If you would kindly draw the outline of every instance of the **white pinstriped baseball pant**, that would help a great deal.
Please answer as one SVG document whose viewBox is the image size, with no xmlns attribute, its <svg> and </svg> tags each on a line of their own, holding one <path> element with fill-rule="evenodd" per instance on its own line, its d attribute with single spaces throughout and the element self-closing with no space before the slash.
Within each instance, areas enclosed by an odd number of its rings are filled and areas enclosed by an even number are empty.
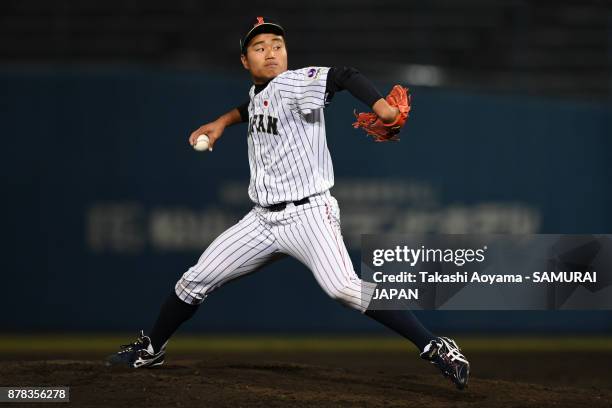
<svg viewBox="0 0 612 408">
<path fill-rule="evenodd" d="M 196 264 L 183 274 L 175 286 L 176 295 L 182 300 L 190 304 L 199 304 L 213 291 L 228 282 L 257 270 L 284 255 L 292 256 L 308 267 L 313 273 L 318 283 L 329 296 L 345 305 L 365 313 L 376 284 L 362 281 L 356 274 L 341 236 L 339 207 L 335 198 L 327 191 L 311 197 L 309 203 L 297 206 L 291 203 L 282 211 L 272 212 L 257 205 L 237 223 L 217 237 L 203 253 Z"/>
</svg>

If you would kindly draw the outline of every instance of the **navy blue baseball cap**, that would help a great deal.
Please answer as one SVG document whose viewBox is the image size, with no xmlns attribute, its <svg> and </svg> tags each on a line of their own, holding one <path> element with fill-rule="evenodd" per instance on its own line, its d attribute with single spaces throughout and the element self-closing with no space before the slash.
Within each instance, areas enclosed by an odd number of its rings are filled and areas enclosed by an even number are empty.
<svg viewBox="0 0 612 408">
<path fill-rule="evenodd" d="M 249 43 L 252 38 L 259 34 L 266 33 L 278 34 L 284 37 L 285 33 L 284 28 L 278 23 L 266 17 L 254 17 L 250 22 L 247 28 L 244 32 L 246 33 L 240 40 L 241 53 L 244 54 L 246 53 L 246 49 Z"/>
</svg>

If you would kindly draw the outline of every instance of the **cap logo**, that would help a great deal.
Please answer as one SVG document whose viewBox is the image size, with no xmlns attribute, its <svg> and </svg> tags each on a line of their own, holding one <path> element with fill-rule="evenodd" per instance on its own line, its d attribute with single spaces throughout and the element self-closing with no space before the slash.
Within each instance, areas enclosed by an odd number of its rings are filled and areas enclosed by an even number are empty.
<svg viewBox="0 0 612 408">
<path fill-rule="evenodd" d="M 255 25 L 256 26 L 258 26 L 264 23 L 264 21 L 263 17 L 257 17 L 257 21 Z"/>
</svg>

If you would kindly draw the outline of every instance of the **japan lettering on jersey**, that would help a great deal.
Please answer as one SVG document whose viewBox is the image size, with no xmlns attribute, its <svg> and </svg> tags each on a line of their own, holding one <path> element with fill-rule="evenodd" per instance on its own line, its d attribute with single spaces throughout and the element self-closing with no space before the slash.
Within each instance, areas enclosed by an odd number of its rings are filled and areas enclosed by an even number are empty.
<svg viewBox="0 0 612 408">
<path fill-rule="evenodd" d="M 309 67 L 296 70 L 285 71 L 269 82 L 266 87 L 256 95 L 254 85 L 250 91 L 248 134 L 248 151 L 251 178 L 248 191 L 250 199 L 255 203 L 264 206 L 290 201 L 296 201 L 308 196 L 326 191 L 334 185 L 333 167 L 326 140 L 325 126 L 323 110 L 326 103 L 326 83 L 329 67 Z"/>
</svg>

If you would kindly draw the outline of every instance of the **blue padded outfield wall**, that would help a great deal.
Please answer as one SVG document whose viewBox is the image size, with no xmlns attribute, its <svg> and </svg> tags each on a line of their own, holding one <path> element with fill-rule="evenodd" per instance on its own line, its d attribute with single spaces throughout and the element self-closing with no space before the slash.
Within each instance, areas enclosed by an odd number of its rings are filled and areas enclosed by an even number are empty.
<svg viewBox="0 0 612 408">
<path fill-rule="evenodd" d="M 211 154 L 196 153 L 187 143 L 189 132 L 247 99 L 249 78 L 202 73 L 130 68 L 98 70 L 72 69 L 5 70 L 0 72 L 2 134 L 7 148 L 2 160 L 5 218 L 0 321 L 1 331 L 123 331 L 149 327 L 177 278 L 194 263 L 209 242 L 250 208 L 246 190 L 248 175 L 245 125 L 228 129 Z M 612 106 L 578 101 L 538 99 L 517 95 L 470 94 L 457 91 L 414 88 L 414 110 L 399 144 L 374 143 L 352 127 L 353 108 L 365 109 L 348 94 L 338 94 L 326 111 L 327 135 L 335 167 L 336 185 L 332 191 L 341 206 L 343 232 L 358 270 L 359 234 L 382 232 L 612 233 Z M 376 323 L 328 299 L 304 265 L 287 258 L 255 274 L 231 283 L 211 295 L 185 330 L 199 332 L 384 332 Z M 605 312 L 423 312 L 419 315 L 435 330 L 459 332 L 612 332 L 612 314 Z M 392 83 L 378 83 L 385 92 Z"/>
</svg>

